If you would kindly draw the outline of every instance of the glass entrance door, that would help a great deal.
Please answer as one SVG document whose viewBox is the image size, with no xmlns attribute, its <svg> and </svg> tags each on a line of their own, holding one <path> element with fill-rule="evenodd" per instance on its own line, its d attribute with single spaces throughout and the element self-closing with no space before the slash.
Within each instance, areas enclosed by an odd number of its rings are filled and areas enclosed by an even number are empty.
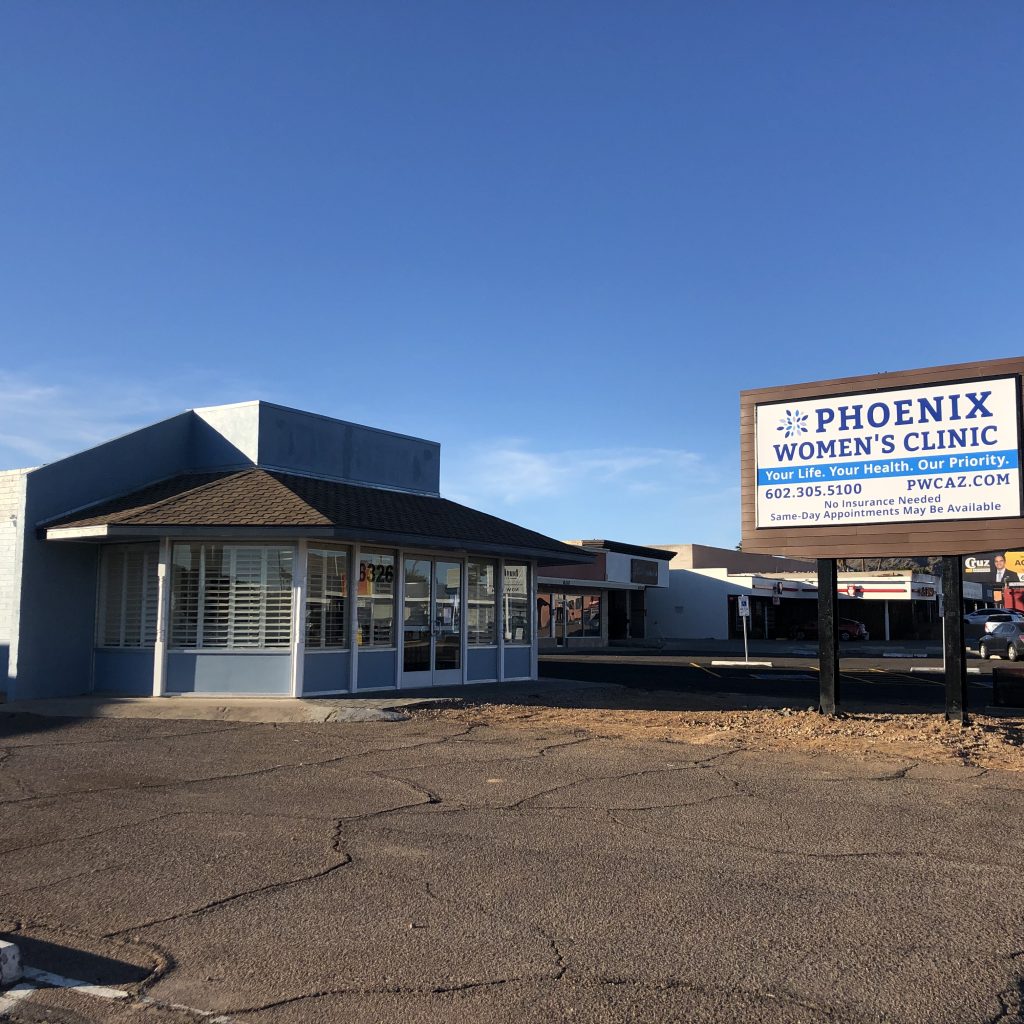
<svg viewBox="0 0 1024 1024">
<path fill-rule="evenodd" d="M 463 567 L 461 562 L 407 556 L 404 561 L 403 667 L 402 685 L 406 687 L 455 684 L 462 682 L 462 601 Z"/>
</svg>

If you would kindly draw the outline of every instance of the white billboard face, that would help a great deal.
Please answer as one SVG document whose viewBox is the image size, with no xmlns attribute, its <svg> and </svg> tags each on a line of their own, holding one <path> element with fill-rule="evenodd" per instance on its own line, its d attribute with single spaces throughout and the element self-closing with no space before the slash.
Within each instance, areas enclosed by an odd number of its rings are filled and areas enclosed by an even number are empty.
<svg viewBox="0 0 1024 1024">
<path fill-rule="evenodd" d="M 1017 517 L 1021 515 L 1017 377 L 944 383 L 884 392 L 859 393 L 756 406 L 755 424 L 757 479 L 756 522 L 757 528 L 922 522 Z"/>
</svg>

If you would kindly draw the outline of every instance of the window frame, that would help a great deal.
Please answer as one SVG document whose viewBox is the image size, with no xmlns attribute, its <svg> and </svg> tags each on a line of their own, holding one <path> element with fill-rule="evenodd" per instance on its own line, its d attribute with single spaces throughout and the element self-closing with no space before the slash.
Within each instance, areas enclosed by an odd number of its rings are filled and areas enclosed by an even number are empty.
<svg viewBox="0 0 1024 1024">
<path fill-rule="evenodd" d="M 311 543 L 306 548 L 304 600 L 304 625 L 303 648 L 305 652 L 311 654 L 350 651 L 352 646 L 350 623 L 350 615 L 352 592 L 352 567 L 354 563 L 352 548 L 347 545 L 335 545 L 319 542 Z M 310 570 L 312 556 L 330 556 L 345 555 L 344 585 L 341 599 L 344 603 L 341 616 L 342 640 L 340 644 L 326 644 L 326 619 L 328 603 L 326 596 L 326 583 L 324 583 L 325 594 L 318 598 L 311 597 L 311 587 L 312 575 Z M 315 644 L 310 643 L 310 628 L 312 604 L 314 600 L 319 601 L 321 612 L 320 642 Z"/>
<path fill-rule="evenodd" d="M 404 553 L 396 549 L 359 546 L 358 554 L 358 566 L 353 559 L 352 575 L 355 592 L 355 632 L 352 645 L 360 651 L 397 651 L 399 646 L 397 613 L 399 589 L 399 578 L 403 565 Z M 364 571 L 363 566 L 369 562 L 367 556 L 386 557 L 391 558 L 392 577 L 390 581 L 391 589 L 390 595 L 373 593 L 363 594 L 359 592 L 361 583 L 366 582 L 375 583 L 360 578 Z M 388 645 L 374 643 L 373 632 L 375 618 L 373 613 L 375 605 L 390 600 L 391 608 L 391 641 Z M 369 641 L 363 641 L 362 636 L 363 625 L 361 612 L 364 607 L 369 607 Z M 372 561 L 368 564 L 381 564 Z"/>
<path fill-rule="evenodd" d="M 279 655 L 292 653 L 295 637 L 295 566 L 298 558 L 295 544 L 270 543 L 262 541 L 206 540 L 177 540 L 171 537 L 169 555 L 168 610 L 168 651 L 175 653 Z M 235 627 L 232 619 L 238 612 L 239 595 L 234 592 L 238 582 L 233 572 L 237 564 L 237 551 L 257 549 L 262 550 L 261 564 L 259 630 L 261 642 L 257 645 L 232 645 L 232 631 Z M 204 633 L 208 627 L 206 555 L 210 548 L 218 548 L 232 552 L 232 577 L 228 584 L 227 599 L 228 639 L 226 644 L 208 645 Z M 179 643 L 179 625 L 175 618 L 179 598 L 177 552 L 182 546 L 194 552 L 198 549 L 200 556 L 196 586 L 194 591 L 196 608 L 194 621 L 195 643 Z M 284 641 L 269 645 L 265 643 L 269 609 L 266 599 L 271 592 L 279 598 L 273 614 L 287 624 Z M 287 585 L 267 592 L 267 577 L 271 551 L 288 557 L 290 563 L 282 568 L 282 579 L 287 579 Z M 285 602 L 280 601 L 281 595 L 287 595 Z"/>
<path fill-rule="evenodd" d="M 465 632 L 467 648 L 478 649 L 497 648 L 499 638 L 498 574 L 501 569 L 499 559 L 480 556 L 468 555 L 465 560 L 466 588 L 466 623 Z M 492 571 L 492 595 L 490 599 L 473 597 L 473 584 L 469 581 L 472 566 L 488 566 Z M 487 640 L 474 640 L 471 626 L 474 611 L 486 606 L 492 608 L 491 638 Z"/>
<path fill-rule="evenodd" d="M 526 560 L 503 559 L 501 564 L 502 580 L 502 603 L 500 611 L 500 633 L 504 647 L 531 647 L 534 643 L 534 628 L 535 609 L 531 609 L 531 598 L 533 578 L 533 568 L 530 562 Z M 521 596 L 525 611 L 522 617 L 525 621 L 524 637 L 516 640 L 509 629 L 509 623 L 512 617 L 510 609 L 507 570 L 513 568 L 523 568 L 525 576 L 525 593 Z M 516 594 L 517 602 L 520 595 Z"/>
<path fill-rule="evenodd" d="M 148 543 L 142 544 L 105 544 L 101 546 L 97 563 L 97 588 L 94 642 L 94 649 L 114 651 L 155 650 L 158 630 L 160 579 L 159 573 L 160 545 Z M 126 643 L 125 639 L 128 628 L 129 600 L 129 552 L 142 555 L 138 585 L 138 643 Z M 120 643 L 107 643 L 110 579 L 106 572 L 114 555 L 121 558 L 119 589 L 118 634 Z"/>
</svg>

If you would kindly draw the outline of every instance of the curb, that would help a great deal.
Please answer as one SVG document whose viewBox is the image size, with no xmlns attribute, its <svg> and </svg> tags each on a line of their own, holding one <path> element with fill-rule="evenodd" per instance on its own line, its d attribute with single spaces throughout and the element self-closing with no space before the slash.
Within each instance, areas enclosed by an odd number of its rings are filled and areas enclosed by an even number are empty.
<svg viewBox="0 0 1024 1024">
<path fill-rule="evenodd" d="M 911 673 L 930 674 L 940 674 L 944 671 L 942 666 L 929 667 L 927 666 L 912 666 L 908 669 Z M 982 675 L 982 670 L 977 667 L 967 667 L 965 671 L 969 675 Z"/>
<path fill-rule="evenodd" d="M 712 667 L 765 667 L 769 668 L 773 667 L 773 662 L 769 661 L 753 661 L 731 660 L 712 660 L 710 663 Z"/>
<path fill-rule="evenodd" d="M 22 978 L 22 967 L 19 947 L 15 944 L 4 940 L 0 940 L 0 986 L 13 985 Z"/>
</svg>

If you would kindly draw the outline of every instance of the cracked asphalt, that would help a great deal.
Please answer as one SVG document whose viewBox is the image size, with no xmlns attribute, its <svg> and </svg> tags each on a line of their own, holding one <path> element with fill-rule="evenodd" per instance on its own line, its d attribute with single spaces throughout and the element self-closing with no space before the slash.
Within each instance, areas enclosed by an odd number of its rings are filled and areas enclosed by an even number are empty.
<svg viewBox="0 0 1024 1024">
<path fill-rule="evenodd" d="M 0 714 L 0 933 L 18 943 L 29 966 L 128 992 L 115 1002 L 68 990 L 42 989 L 7 1011 L 10 1021 L 192 1023 L 220 1014 L 240 1022 L 709 1022 L 1019 1022 L 1024 971 L 1023 776 L 958 766 L 613 739 L 516 723 L 487 726 L 421 715 L 403 723 L 263 725 L 111 719 L 71 720 Z"/>
</svg>

